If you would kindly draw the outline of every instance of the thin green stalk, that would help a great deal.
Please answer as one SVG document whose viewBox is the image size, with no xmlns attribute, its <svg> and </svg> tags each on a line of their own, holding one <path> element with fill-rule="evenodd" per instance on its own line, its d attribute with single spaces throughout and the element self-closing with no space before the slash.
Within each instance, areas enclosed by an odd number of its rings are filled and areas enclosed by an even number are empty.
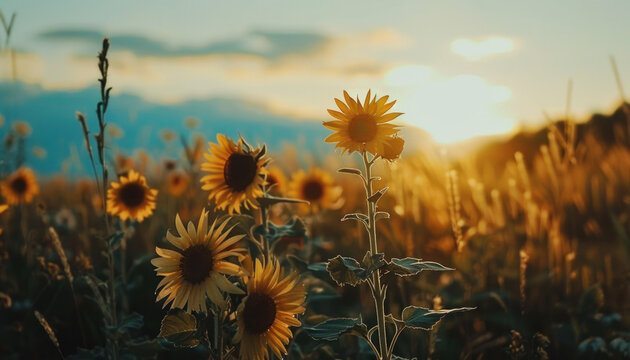
<svg viewBox="0 0 630 360">
<path fill-rule="evenodd" d="M 262 238 L 263 254 L 265 262 L 266 263 L 270 262 L 271 254 L 269 240 L 267 236 L 263 235 L 260 237 Z M 264 228 L 266 233 L 268 229 L 268 206 L 265 204 L 261 204 L 261 223 Z"/>
<path fill-rule="evenodd" d="M 377 320 L 380 354 L 377 354 L 378 358 L 384 360 L 389 360 L 390 356 L 387 347 L 387 338 L 385 322 L 384 303 L 385 298 L 384 289 L 381 285 L 379 271 L 375 271 L 372 276 L 372 281 L 373 285 L 372 292 L 375 304 Z M 376 221 L 375 217 L 376 209 L 375 203 L 366 199 L 368 209 L 368 231 L 370 247 L 370 252 L 374 254 L 378 253 L 378 249 L 376 237 Z M 362 153 L 365 171 L 366 198 L 368 199 L 372 197 L 373 193 L 371 168 L 376 158 L 369 160 L 365 149 Z"/>
</svg>

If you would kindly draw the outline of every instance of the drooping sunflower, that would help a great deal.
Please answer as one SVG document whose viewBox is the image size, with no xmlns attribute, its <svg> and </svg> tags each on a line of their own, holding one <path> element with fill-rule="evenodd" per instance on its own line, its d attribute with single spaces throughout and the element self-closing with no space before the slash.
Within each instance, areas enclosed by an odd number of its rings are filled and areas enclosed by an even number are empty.
<svg viewBox="0 0 630 360">
<path fill-rule="evenodd" d="M 389 136 L 397 133 L 399 127 L 388 122 L 403 114 L 397 112 L 387 113 L 395 103 L 395 100 L 387 104 L 388 96 L 383 96 L 377 100 L 375 95 L 373 99 L 369 90 L 362 105 L 358 98 L 353 100 L 344 90 L 345 103 L 335 97 L 335 101 L 341 112 L 334 110 L 328 109 L 328 113 L 336 119 L 322 124 L 335 132 L 327 137 L 325 141 L 337 143 L 336 148 L 342 148 L 342 154 L 346 151 L 350 152 L 366 150 L 374 155 L 383 149 L 383 145 Z"/>
<path fill-rule="evenodd" d="M 166 187 L 169 194 L 176 196 L 181 195 L 186 189 L 188 185 L 189 179 L 185 174 L 178 172 L 171 172 L 167 177 Z"/>
<path fill-rule="evenodd" d="M 283 171 L 277 166 L 269 167 L 266 177 L 266 186 L 270 193 L 278 195 L 283 194 L 286 192 L 287 183 L 287 179 Z"/>
<path fill-rule="evenodd" d="M 158 292 L 156 302 L 165 299 L 163 306 L 171 305 L 171 308 L 182 308 L 189 312 L 194 311 L 207 311 L 206 296 L 213 302 L 221 307 L 225 307 L 225 301 L 220 291 L 236 294 L 245 294 L 242 290 L 230 282 L 224 275 L 238 275 L 242 273 L 240 266 L 225 260 L 232 255 L 240 259 L 246 250 L 236 244 L 246 235 L 237 235 L 228 237 L 234 226 L 226 230 L 229 218 L 217 226 L 216 219 L 208 229 L 208 214 L 204 209 L 200 216 L 197 229 L 191 221 L 185 228 L 178 214 L 175 222 L 179 237 L 167 232 L 166 239 L 179 250 L 175 251 L 156 247 L 156 252 L 160 257 L 152 259 L 151 263 L 155 266 L 157 275 L 164 277 L 157 286 Z"/>
<path fill-rule="evenodd" d="M 146 179 L 143 175 L 131 169 L 126 176 L 121 176 L 118 182 L 112 182 L 107 193 L 107 200 L 106 209 L 108 213 L 119 217 L 123 220 L 129 219 L 136 220 L 140 222 L 151 215 L 156 206 L 155 201 L 158 191 L 149 187 L 146 183 Z"/>
<path fill-rule="evenodd" d="M 256 260 L 253 277 L 247 282 L 247 295 L 238 307 L 237 314 L 238 329 L 233 342 L 240 342 L 240 358 L 244 360 L 265 360 L 270 357 L 269 349 L 280 359 L 286 352 L 286 346 L 292 337 L 290 326 L 300 326 L 301 322 L 294 316 L 304 312 L 305 291 L 303 285 L 298 283 L 300 277 L 296 272 L 286 277 L 276 260 L 263 265 L 260 260 Z"/>
<path fill-rule="evenodd" d="M 382 151 L 378 153 L 383 159 L 391 161 L 398 159 L 403 150 L 405 141 L 401 137 L 393 136 L 388 138 L 384 145 Z"/>
<path fill-rule="evenodd" d="M 12 174 L 1 184 L 0 191 L 5 198 L 8 204 L 13 205 L 21 203 L 28 203 L 32 201 L 35 195 L 39 194 L 39 189 L 36 178 L 32 170 L 27 168 L 20 168 Z"/>
<path fill-rule="evenodd" d="M 218 209 L 228 209 L 230 214 L 241 212 L 241 208 L 252 209 L 258 208 L 256 199 L 263 196 L 262 186 L 266 172 L 265 167 L 268 161 L 265 155 L 265 147 L 254 149 L 241 138 L 237 144 L 222 134 L 217 134 L 218 144 L 209 143 L 209 153 L 205 154 L 206 162 L 201 164 L 201 170 L 211 173 L 201 178 L 202 189 L 210 191 L 209 200 L 214 199 Z"/>
<path fill-rule="evenodd" d="M 288 196 L 294 198 L 310 201 L 310 205 L 304 204 L 299 204 L 301 212 L 307 212 L 311 209 L 315 211 L 322 209 L 327 209 L 334 208 L 340 200 L 342 190 L 340 186 L 336 185 L 332 176 L 324 170 L 316 167 L 312 167 L 308 174 L 304 170 L 300 170 L 294 173 L 289 184 Z"/>
</svg>

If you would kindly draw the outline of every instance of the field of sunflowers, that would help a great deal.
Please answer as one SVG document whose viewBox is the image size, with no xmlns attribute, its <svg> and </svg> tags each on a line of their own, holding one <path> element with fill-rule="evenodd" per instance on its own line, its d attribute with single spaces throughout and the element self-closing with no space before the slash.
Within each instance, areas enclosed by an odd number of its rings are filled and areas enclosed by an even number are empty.
<svg viewBox="0 0 630 360">
<path fill-rule="evenodd" d="M 108 54 L 110 43 L 105 38 L 98 56 L 100 98 L 93 118 L 77 112 L 76 134 L 83 137 L 91 176 L 71 180 L 62 176 L 42 177 L 25 161 L 24 148 L 31 130 L 27 123 L 3 121 L 0 181 L 0 358 L 17 359 L 396 359 L 630 359 L 630 109 L 625 102 L 611 115 L 598 115 L 583 125 L 564 118 L 537 132 L 516 134 L 510 141 L 491 143 L 473 153 L 448 161 L 434 153 L 402 153 L 407 139 L 401 138 L 394 98 L 344 92 L 331 95 L 330 120 L 323 123 L 330 135 L 320 141 L 334 144 L 339 151 L 307 167 L 299 167 L 300 152 L 290 145 L 280 154 L 269 153 L 266 146 L 219 134 L 191 138 L 191 134 L 166 134 L 181 139 L 181 157 L 163 160 L 140 150 L 132 156 L 110 153 L 108 145 L 117 119 L 109 118 L 110 91 Z"/>
</svg>

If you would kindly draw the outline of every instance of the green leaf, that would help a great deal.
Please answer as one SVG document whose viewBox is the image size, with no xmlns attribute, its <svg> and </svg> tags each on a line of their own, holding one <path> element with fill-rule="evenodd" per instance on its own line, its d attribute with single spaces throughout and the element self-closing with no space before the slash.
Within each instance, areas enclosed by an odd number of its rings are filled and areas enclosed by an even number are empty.
<svg viewBox="0 0 630 360">
<path fill-rule="evenodd" d="M 119 248 L 124 237 L 124 232 L 120 231 L 117 232 L 111 235 L 106 238 L 106 241 L 111 251 L 117 250 Z"/>
<path fill-rule="evenodd" d="M 301 203 L 310 204 L 309 202 L 304 200 L 291 198 L 275 197 L 276 196 L 267 195 L 267 196 L 260 198 L 257 199 L 260 205 L 263 206 L 269 206 L 280 203 Z"/>
<path fill-rule="evenodd" d="M 200 344 L 200 341 L 197 335 L 197 325 L 196 318 L 192 315 L 180 309 L 175 309 L 170 311 L 168 315 L 163 318 L 158 336 L 172 342 L 177 347 L 194 347 Z"/>
<path fill-rule="evenodd" d="M 380 212 L 376 212 L 375 216 L 375 220 L 388 219 L 390 218 L 390 214 L 388 212 L 378 211 Z"/>
<path fill-rule="evenodd" d="M 407 306 L 402 313 L 402 319 L 405 323 L 405 326 L 411 328 L 429 330 L 443 318 L 448 315 L 460 312 L 474 310 L 475 308 L 466 307 L 460 308 L 440 310 L 432 310 L 425 308 L 413 306 Z"/>
<path fill-rule="evenodd" d="M 415 275 L 419 273 L 424 270 L 437 271 L 449 271 L 454 269 L 446 267 L 436 262 L 428 261 L 422 261 L 416 258 L 407 257 L 402 259 L 392 258 L 390 262 L 385 266 L 385 269 L 399 276 L 408 276 Z"/>
<path fill-rule="evenodd" d="M 299 218 L 295 218 L 283 225 L 277 225 L 271 222 L 268 222 L 266 230 L 263 225 L 256 226 L 253 231 L 253 235 L 258 236 L 263 236 L 269 240 L 270 244 L 272 244 L 279 239 L 284 237 L 297 238 L 306 238 L 306 228 L 303 222 Z"/>
<path fill-rule="evenodd" d="M 363 222 L 363 223 L 367 228 L 368 224 L 368 216 L 364 214 L 360 213 L 351 213 L 343 216 L 341 220 L 342 222 L 350 220 L 355 220 Z"/>
<path fill-rule="evenodd" d="M 143 325 L 143 316 L 139 314 L 134 312 L 123 317 L 117 327 L 107 327 L 106 330 L 108 337 L 114 339 L 119 339 L 124 336 L 127 335 L 129 330 L 139 330 Z"/>
<path fill-rule="evenodd" d="M 319 262 L 317 263 L 309 264 L 307 267 L 308 270 L 318 272 L 327 272 L 327 264 L 329 263 L 323 262 Z"/>
<path fill-rule="evenodd" d="M 368 269 L 366 271 L 368 276 L 378 269 L 386 265 L 386 261 L 384 259 L 384 253 L 379 253 L 372 255 L 370 251 L 367 251 L 361 263 Z"/>
<path fill-rule="evenodd" d="M 368 263 L 367 267 L 362 267 L 360 263 L 355 259 L 348 257 L 343 257 L 339 255 L 334 258 L 330 259 L 326 268 L 332 279 L 341 286 L 347 284 L 354 286 L 366 280 L 372 273 L 385 264 L 383 258 L 383 254 L 368 255 L 369 251 L 364 259 L 364 263 Z"/>
<path fill-rule="evenodd" d="M 373 195 L 368 198 L 368 201 L 373 203 L 377 203 L 380 199 L 387 191 L 389 187 L 384 187 L 386 188 L 383 188 L 374 193 Z"/>
<path fill-rule="evenodd" d="M 362 174 L 360 170 L 355 168 L 341 168 L 337 170 L 339 171 L 337 172 L 351 174 L 362 176 Z"/>
<path fill-rule="evenodd" d="M 367 327 L 362 322 L 360 318 L 352 319 L 354 318 L 333 318 L 312 326 L 304 326 L 303 329 L 313 338 L 317 340 L 324 340 L 333 341 L 338 339 L 343 334 L 350 333 L 356 336 L 362 336 L 367 333 Z"/>
</svg>

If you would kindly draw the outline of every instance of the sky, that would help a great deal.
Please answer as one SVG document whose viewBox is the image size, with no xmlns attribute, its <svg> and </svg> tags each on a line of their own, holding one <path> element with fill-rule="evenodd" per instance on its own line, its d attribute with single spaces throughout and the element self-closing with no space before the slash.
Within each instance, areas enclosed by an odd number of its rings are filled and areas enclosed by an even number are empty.
<svg viewBox="0 0 630 360">
<path fill-rule="evenodd" d="M 299 121 L 328 121 L 327 108 L 334 108 L 334 97 L 341 98 L 344 89 L 354 96 L 364 96 L 367 90 L 398 100 L 393 110 L 403 112 L 401 122 L 424 129 L 439 143 L 451 143 L 479 136 L 509 133 L 521 128 L 545 124 L 544 112 L 553 117 L 565 116 L 568 84 L 572 83 L 570 115 L 580 120 L 595 111 L 608 111 L 621 100 L 610 63 L 611 54 L 617 60 L 623 84 L 630 87 L 630 51 L 627 19 L 630 9 L 629 1 L 533 1 L 523 2 L 499 0 L 453 1 L 275 1 L 225 1 L 191 0 L 180 2 L 161 0 L 108 1 L 64 0 L 3 0 L 0 8 L 7 18 L 17 13 L 9 47 L 16 50 L 18 80 L 50 90 L 77 90 L 93 85 L 98 75 L 94 61 L 103 36 L 111 37 L 110 82 L 118 93 L 129 93 L 160 104 L 217 98 L 231 98 L 258 103 L 277 114 Z M 7 51 L 0 56 L 0 81 L 11 80 L 11 62 Z"/>
</svg>

